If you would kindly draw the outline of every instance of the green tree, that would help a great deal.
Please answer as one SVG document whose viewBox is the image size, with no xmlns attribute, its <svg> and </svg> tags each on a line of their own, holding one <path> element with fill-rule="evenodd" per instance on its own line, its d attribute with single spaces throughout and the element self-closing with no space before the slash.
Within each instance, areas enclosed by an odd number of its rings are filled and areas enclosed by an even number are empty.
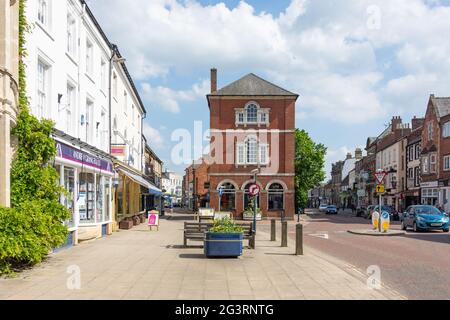
<svg viewBox="0 0 450 320">
<path fill-rule="evenodd" d="M 322 144 L 314 142 L 305 130 L 296 129 L 295 136 L 296 147 L 295 154 L 295 176 L 296 198 L 296 208 L 305 208 L 308 200 L 308 191 L 324 181 L 326 177 L 324 168 L 325 164 L 325 157 L 328 149 Z"/>
</svg>

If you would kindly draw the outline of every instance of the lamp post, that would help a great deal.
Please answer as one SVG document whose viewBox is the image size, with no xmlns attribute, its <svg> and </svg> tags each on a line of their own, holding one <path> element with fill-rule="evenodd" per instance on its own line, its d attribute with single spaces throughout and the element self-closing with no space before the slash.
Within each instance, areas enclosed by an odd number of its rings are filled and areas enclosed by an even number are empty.
<svg viewBox="0 0 450 320">
<path fill-rule="evenodd" d="M 253 230 L 256 234 L 257 212 L 257 197 L 259 196 L 255 196 L 254 199 L 254 209 L 253 207 L 254 211 L 253 224 Z M 258 175 L 260 171 L 259 167 L 258 169 L 254 169 L 251 173 L 253 174 L 254 182 L 256 185 L 257 183 L 257 175 Z"/>
</svg>

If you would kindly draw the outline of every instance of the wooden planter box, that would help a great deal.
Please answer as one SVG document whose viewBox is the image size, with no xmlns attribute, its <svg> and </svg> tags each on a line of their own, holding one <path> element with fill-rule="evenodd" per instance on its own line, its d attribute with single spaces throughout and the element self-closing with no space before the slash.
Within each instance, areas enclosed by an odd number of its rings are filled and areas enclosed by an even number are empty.
<svg viewBox="0 0 450 320">
<path fill-rule="evenodd" d="M 204 246 L 204 252 L 207 258 L 218 257 L 232 257 L 236 258 L 241 256 L 243 252 L 243 233 L 211 233 L 207 232 L 205 237 Z"/>
<path fill-rule="evenodd" d="M 120 229 L 125 230 L 129 230 L 133 228 L 134 224 L 132 220 L 124 220 L 120 222 L 119 227 Z"/>
</svg>

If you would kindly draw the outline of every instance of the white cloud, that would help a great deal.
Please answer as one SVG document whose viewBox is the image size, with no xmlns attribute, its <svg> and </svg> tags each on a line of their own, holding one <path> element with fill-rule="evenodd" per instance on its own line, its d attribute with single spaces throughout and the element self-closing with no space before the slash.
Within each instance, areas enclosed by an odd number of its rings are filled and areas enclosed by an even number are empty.
<svg viewBox="0 0 450 320">
<path fill-rule="evenodd" d="M 206 80 L 201 82 L 193 85 L 191 89 L 187 90 L 183 90 L 177 91 L 167 87 L 160 86 L 154 87 L 150 84 L 145 82 L 142 85 L 143 96 L 145 100 L 150 103 L 150 108 L 155 109 L 161 108 L 171 113 L 176 114 L 181 112 L 180 103 L 185 102 L 191 102 L 201 97 L 204 97 L 208 92 L 210 83 Z"/>
<path fill-rule="evenodd" d="M 271 80 L 301 95 L 302 101 L 299 107 L 302 118 L 329 118 L 333 121 L 343 123 L 366 122 L 392 113 L 423 110 L 427 94 L 433 92 L 448 96 L 450 75 L 450 42 L 447 37 L 450 26 L 450 7 L 438 6 L 439 1 L 409 0 L 386 1 L 382 0 L 341 1 L 327 0 L 293 0 L 288 8 L 278 16 L 265 13 L 257 13 L 249 4 L 242 2 L 232 10 L 222 3 L 204 6 L 194 0 L 180 2 L 173 0 L 133 0 L 133 5 L 121 0 L 97 0 L 91 3 L 112 40 L 118 43 L 127 56 L 133 75 L 142 80 L 165 78 L 172 73 L 190 73 L 216 66 L 221 70 L 243 74 L 249 72 L 269 75 Z M 168 87 L 150 85 L 148 81 L 144 86 L 145 97 L 156 106 L 173 113 L 180 113 L 182 102 L 198 98 L 195 87 L 185 91 L 178 91 Z M 379 28 L 368 28 L 368 21 L 373 18 L 366 8 L 370 7 L 379 8 L 380 18 Z M 391 55 L 390 63 L 378 65 L 380 55 Z"/>
<path fill-rule="evenodd" d="M 149 125 L 149 124 L 144 122 L 143 129 L 143 134 L 146 138 L 147 139 L 147 143 L 152 147 L 157 148 L 163 148 L 165 144 L 164 145 L 164 140 L 160 132 L 156 129 Z"/>
</svg>

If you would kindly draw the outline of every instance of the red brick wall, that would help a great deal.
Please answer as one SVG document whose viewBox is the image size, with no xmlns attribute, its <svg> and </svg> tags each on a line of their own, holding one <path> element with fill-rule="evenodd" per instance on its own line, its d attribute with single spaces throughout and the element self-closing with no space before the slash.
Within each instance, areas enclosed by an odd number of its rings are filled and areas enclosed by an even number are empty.
<svg viewBox="0 0 450 320">
<path fill-rule="evenodd" d="M 431 99 L 430 101 L 427 110 L 423 127 L 422 134 L 422 150 L 430 150 L 434 145 L 439 151 L 440 131 L 438 120 L 432 104 Z M 438 174 L 440 165 L 439 164 L 440 161 L 436 161 L 438 162 L 437 174 L 424 174 L 422 171 L 422 182 L 432 182 L 438 180 Z M 433 133 L 432 140 L 428 140 L 428 127 L 429 123 L 433 123 Z"/>
<path fill-rule="evenodd" d="M 442 132 L 442 131 L 444 124 L 450 121 L 450 115 L 441 118 L 441 127 L 442 125 L 440 132 L 440 153 L 439 157 L 440 175 L 440 179 L 446 180 L 450 179 L 450 171 L 444 171 L 444 157 L 450 155 L 450 137 L 444 138 Z"/>
<path fill-rule="evenodd" d="M 295 130 L 295 98 L 259 98 L 210 97 L 210 126 L 212 130 L 248 130 L 252 129 L 259 130 Z M 294 176 L 288 176 L 294 173 L 295 139 L 294 132 L 284 132 L 277 134 L 269 133 L 266 138 L 270 149 L 270 159 L 280 159 L 276 169 L 268 175 L 262 175 L 257 179 L 263 189 L 260 200 L 263 217 L 278 218 L 283 214 L 287 217 L 293 219 L 295 211 Z M 241 218 L 244 210 L 244 194 L 243 190 L 244 184 L 252 179 L 250 173 L 256 166 L 235 166 L 235 154 L 231 163 L 217 164 L 212 164 L 209 169 L 211 188 L 211 206 L 219 211 L 219 197 L 216 190 L 222 181 L 231 181 L 237 185 L 235 218 Z M 258 103 L 262 109 L 270 109 L 269 120 L 269 126 L 250 125 L 246 127 L 241 125 L 236 127 L 235 109 L 242 109 L 251 101 Z M 268 211 L 268 195 L 266 189 L 271 181 L 280 181 L 286 186 L 284 202 L 285 211 Z M 223 149 L 223 160 L 227 159 L 227 154 L 236 152 L 236 143 L 245 141 L 246 133 L 230 134 L 212 132 L 212 136 L 221 137 L 226 145 L 227 140 L 231 140 L 229 150 Z M 272 138 L 276 138 L 276 142 L 272 144 Z"/>
</svg>

